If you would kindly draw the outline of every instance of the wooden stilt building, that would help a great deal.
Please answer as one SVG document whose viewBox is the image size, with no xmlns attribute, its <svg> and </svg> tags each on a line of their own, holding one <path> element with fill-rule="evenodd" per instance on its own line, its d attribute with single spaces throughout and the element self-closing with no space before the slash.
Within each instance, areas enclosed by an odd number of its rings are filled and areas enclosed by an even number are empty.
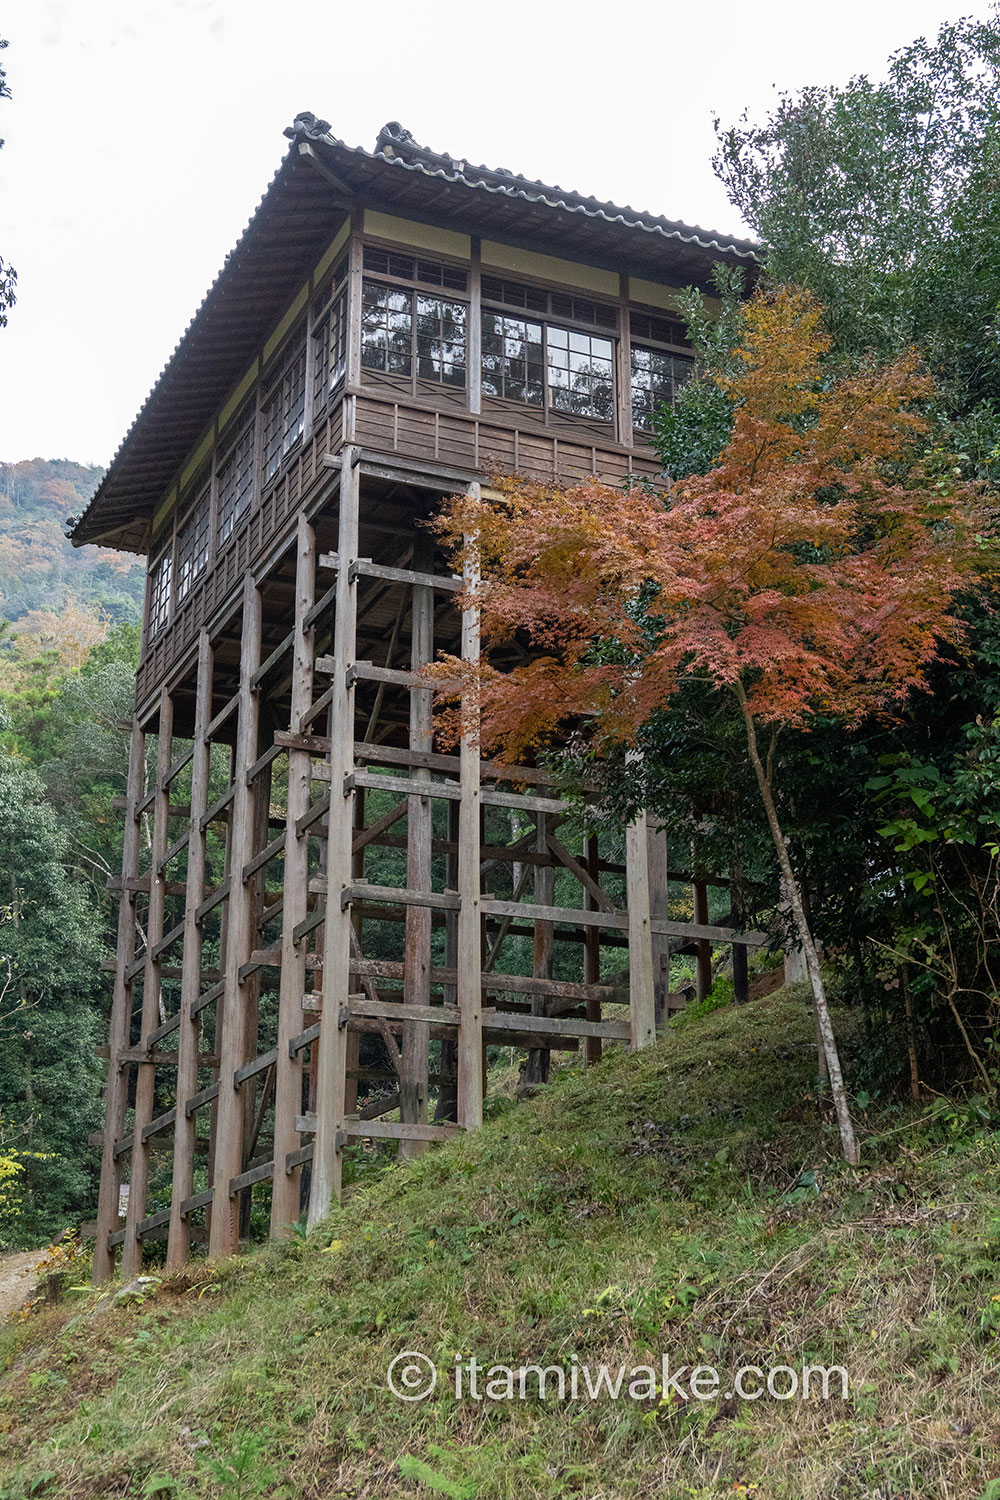
<svg viewBox="0 0 1000 1500">
<path fill-rule="evenodd" d="M 668 920 L 666 845 L 641 818 L 609 849 L 564 838 L 567 809 L 541 770 L 500 771 L 467 742 L 454 754 L 435 750 L 429 694 L 418 673 L 441 649 L 475 660 L 478 620 L 455 605 L 460 589 L 423 524 L 446 495 L 485 484 L 498 468 L 538 477 L 658 481 L 648 424 L 691 365 L 674 298 L 680 285 L 708 286 L 714 262 L 753 262 L 753 246 L 426 151 L 395 123 L 382 129 L 374 153 L 347 148 L 310 114 L 295 119 L 285 160 L 74 530 L 74 539 L 148 554 L 147 598 L 129 765 L 94 1277 L 138 1269 L 145 1240 L 166 1236 L 168 1267 L 183 1266 L 194 1239 L 227 1256 L 264 1206 L 273 1236 L 323 1216 L 340 1191 L 344 1151 L 356 1142 L 395 1140 L 405 1156 L 482 1122 L 486 1045 L 500 1043 L 527 1053 L 526 1077 L 543 1081 L 553 1049 L 599 1058 L 604 1042 L 648 1045 L 662 1013 L 672 951 L 698 952 L 700 989 L 710 981 L 710 944 L 745 945 L 753 936 L 709 923 L 701 887 L 693 924 Z"/>
</svg>

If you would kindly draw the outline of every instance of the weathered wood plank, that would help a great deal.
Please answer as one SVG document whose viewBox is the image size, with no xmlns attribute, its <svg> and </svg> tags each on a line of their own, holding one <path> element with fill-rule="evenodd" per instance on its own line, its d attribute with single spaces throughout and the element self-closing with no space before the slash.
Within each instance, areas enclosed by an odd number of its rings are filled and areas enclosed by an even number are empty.
<svg viewBox="0 0 1000 1500">
<path fill-rule="evenodd" d="M 142 1132 L 152 1119 L 155 1090 L 155 1069 L 148 1067 L 139 1069 L 135 1090 L 133 1141 L 129 1182 L 130 1188 L 122 1257 L 122 1274 L 133 1277 L 142 1265 L 142 1247 L 137 1230 L 145 1213 L 149 1168 L 149 1149 Z M 155 872 L 160 869 L 167 843 L 169 793 L 164 781 L 171 762 L 173 715 L 173 700 L 164 687 L 159 696 L 156 785 L 151 846 L 151 868 Z M 158 1025 L 162 975 L 156 959 L 156 949 L 163 935 L 165 908 L 164 878 L 158 875 L 151 883 L 147 919 L 147 948 L 144 967 L 141 1036 L 147 1036 Z"/>
<path fill-rule="evenodd" d="M 348 677 L 356 652 L 357 588 L 349 573 L 358 551 L 360 484 L 358 469 L 361 453 L 358 447 L 347 444 L 342 453 L 339 516 L 338 549 L 341 562 L 337 578 L 332 694 L 330 710 L 330 755 L 331 785 L 345 788 L 353 762 L 354 690 Z M 324 1026 L 319 1037 L 316 1094 L 317 1123 L 307 1223 L 313 1227 L 323 1220 L 341 1191 L 342 1158 L 338 1140 L 345 1112 L 347 1034 L 337 1025 Z M 353 805 L 348 793 L 329 824 L 327 844 L 327 872 L 329 891 L 324 936 L 323 966 L 326 991 L 335 1001 L 347 996 L 349 990 L 352 925 L 350 909 L 344 910 L 339 894 L 352 880 Z"/>
<path fill-rule="evenodd" d="M 239 877 L 231 881 L 225 951 L 219 1074 L 225 1082 L 218 1095 L 213 1186 L 215 1190 L 208 1251 L 213 1258 L 223 1258 L 237 1251 L 239 1231 L 239 1207 L 230 1190 L 230 1182 L 240 1175 L 243 1156 L 244 1106 L 239 1091 L 232 1085 L 233 1076 L 246 1060 L 249 1024 L 248 1007 L 241 970 L 252 950 L 254 918 L 251 889 Z M 262 598 L 250 573 L 244 581 L 240 660 L 239 702 L 233 770 L 232 824 L 228 860 L 230 871 L 239 875 L 253 856 L 253 794 L 245 776 L 258 750 L 259 699 L 251 681 L 259 661 L 262 623 Z"/>
<path fill-rule="evenodd" d="M 457 1039 L 457 1086 L 459 1123 L 468 1130 L 482 1125 L 484 1096 L 483 1064 L 482 971 L 481 838 L 480 818 L 482 802 L 480 757 L 470 721 L 478 709 L 478 702 L 466 693 L 461 704 L 466 722 L 459 749 L 459 782 L 461 793 L 458 826 L 458 863 L 460 907 L 457 920 L 457 1000 L 461 1019 Z M 462 661 L 474 666 L 480 658 L 480 618 L 478 608 L 470 604 L 462 610 L 461 651 Z M 466 596 L 473 597 L 479 582 L 478 568 L 467 563 L 463 574 Z M 473 482 L 468 491 L 474 499 L 481 495 L 481 486 Z"/>
</svg>

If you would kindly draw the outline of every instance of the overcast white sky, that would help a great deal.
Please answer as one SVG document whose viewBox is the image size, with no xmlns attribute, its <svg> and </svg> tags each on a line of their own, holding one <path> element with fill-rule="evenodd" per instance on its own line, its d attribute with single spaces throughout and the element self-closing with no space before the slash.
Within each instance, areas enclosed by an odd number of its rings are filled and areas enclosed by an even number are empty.
<svg viewBox="0 0 1000 1500">
<path fill-rule="evenodd" d="M 989 0 L 841 0 L 829 7 L 805 0 L 617 0 L 605 5 L 539 0 L 382 0 L 377 4 L 323 0 L 5 0 L 0 16 L 12 100 L 0 103 L 0 251 L 19 269 L 18 302 L 0 336 L 0 460 L 45 456 L 107 463 L 257 202 L 284 152 L 283 129 L 301 109 L 324 116 L 341 139 L 370 149 L 381 124 L 397 118 L 429 147 L 710 227 L 739 232 L 743 228 L 711 171 L 713 115 L 762 117 L 779 91 L 881 71 L 891 50 L 961 14 L 989 15 Z"/>
</svg>

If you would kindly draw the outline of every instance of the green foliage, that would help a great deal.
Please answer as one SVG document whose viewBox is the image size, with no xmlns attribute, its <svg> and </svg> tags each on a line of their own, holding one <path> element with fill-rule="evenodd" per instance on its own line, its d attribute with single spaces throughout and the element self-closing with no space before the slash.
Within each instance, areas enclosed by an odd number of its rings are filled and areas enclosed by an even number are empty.
<svg viewBox="0 0 1000 1500">
<path fill-rule="evenodd" d="M 995 231 L 1000 199 L 1000 19 L 995 12 L 986 21 L 967 18 L 942 24 L 935 41 L 918 39 L 892 56 L 884 82 L 860 75 L 843 87 L 812 87 L 781 97 L 764 124 L 741 123 L 720 131 L 715 167 L 737 208 L 767 246 L 767 271 L 774 279 L 808 285 L 826 305 L 840 360 L 893 357 L 911 344 L 918 345 L 939 385 L 937 409 L 942 444 L 972 473 L 998 475 L 1000 349 L 995 332 L 1000 293 L 1000 248 Z"/>
<path fill-rule="evenodd" d="M 36 774 L 0 751 L 0 890 L 8 895 L 0 917 L 0 1093 L 4 1103 L 4 1149 L 24 1164 L 22 1197 L 13 1238 L 30 1240 L 65 1228 L 66 1219 L 86 1207 L 92 1187 L 87 1134 L 97 1125 L 100 1076 L 95 1054 L 99 1021 L 94 1004 L 99 980 L 99 921 L 82 885 L 72 880 L 66 869 L 67 842 Z"/>
<path fill-rule="evenodd" d="M 670 1028 L 652 1049 L 565 1071 L 529 1103 L 356 1191 L 320 1237 L 268 1248 L 157 1286 L 140 1308 L 75 1296 L 8 1331 L 0 1391 L 0 1488 L 45 1474 L 55 1494 L 150 1493 L 150 1497 L 379 1495 L 387 1500 L 462 1493 L 484 1500 L 606 1495 L 625 1500 L 659 1494 L 706 1500 L 737 1492 L 782 1500 L 836 1493 L 839 1500 L 981 1494 L 1000 1463 L 993 1403 L 998 1342 L 991 1310 L 1000 1291 L 1000 1232 L 995 1193 L 999 1138 L 983 1122 L 942 1126 L 938 1111 L 868 1101 L 862 1171 L 841 1165 L 827 1102 L 815 1092 L 812 1014 L 798 989 L 705 1016 L 696 1027 Z M 656 1364 L 664 1351 L 679 1365 L 842 1365 L 850 1374 L 848 1402 L 457 1401 L 449 1377 L 456 1355 L 517 1366 Z M 385 1385 L 388 1363 L 403 1350 L 424 1350 L 440 1374 L 426 1402 L 399 1403 Z M 846 1055 L 861 1041 L 858 1016 L 837 1015 Z"/>
<path fill-rule="evenodd" d="M 434 1470 L 423 1460 L 414 1456 L 408 1455 L 398 1459 L 398 1468 L 405 1478 L 414 1481 L 433 1493 L 444 1495 L 449 1500 L 472 1500 L 476 1490 L 470 1482 L 457 1481 L 449 1479 Z M 436 1448 L 435 1453 L 440 1454 L 441 1450 Z"/>
<path fill-rule="evenodd" d="M 38 623 L 38 614 L 61 613 L 71 604 L 91 613 L 98 609 L 113 623 L 140 621 L 144 585 L 144 563 L 133 556 L 90 545 L 76 549 L 66 537 L 65 525 L 90 499 L 105 470 L 65 460 L 36 459 L 0 464 L 0 614 L 23 627 Z"/>
<path fill-rule="evenodd" d="M 214 1445 L 201 1460 L 207 1475 L 212 1482 L 216 1493 L 230 1500 L 247 1500 L 268 1493 L 277 1476 L 275 1469 L 262 1463 L 262 1458 L 269 1448 L 270 1432 L 245 1430 L 232 1434 L 227 1440 L 218 1432 Z"/>
<path fill-rule="evenodd" d="M 694 1024 L 715 1011 L 734 1004 L 734 988 L 732 979 L 722 974 L 714 982 L 708 994 L 701 1001 L 691 1001 L 672 1019 L 671 1024 L 676 1027 L 685 1027 Z"/>
<path fill-rule="evenodd" d="M 678 390 L 673 405 L 661 407 L 654 415 L 654 442 L 665 473 L 673 479 L 709 472 L 730 437 L 732 423 L 732 403 L 716 378 L 732 371 L 731 353 L 737 341 L 741 304 L 746 292 L 746 278 L 742 268 L 718 266 L 713 275 L 721 306 L 710 309 L 705 297 L 690 289 L 679 296 L 678 303 L 695 356 L 695 374 Z"/>
<path fill-rule="evenodd" d="M 896 53 L 881 84 L 859 76 L 843 87 L 809 88 L 781 98 L 762 123 L 743 121 L 720 132 L 716 168 L 740 211 L 766 245 L 765 279 L 806 285 L 824 302 L 835 343 L 827 359 L 833 375 L 918 347 L 936 384 L 926 408 L 930 431 L 912 462 L 947 488 L 959 476 L 1000 476 L 1000 342 L 1000 250 L 995 232 L 1000 132 L 1000 17 L 944 24 L 935 39 L 915 42 Z M 871 721 L 847 736 L 835 722 L 819 720 L 809 735 L 783 733 L 775 751 L 781 816 L 817 938 L 839 955 L 845 992 L 865 1006 L 869 1022 L 862 1075 L 870 1087 L 895 1087 L 909 1078 L 908 1045 L 913 1040 L 922 1078 L 938 1087 L 991 1070 L 1000 980 L 997 963 L 1000 928 L 994 824 L 1000 811 L 994 762 L 1000 699 L 1000 631 L 993 601 L 963 609 L 970 649 L 964 658 L 947 651 L 927 675 L 928 692 L 916 693 L 892 722 Z M 644 775 L 618 766 L 609 800 L 625 812 L 646 801 L 705 870 L 730 869 L 741 908 L 764 923 L 777 902 L 766 836 L 741 759 L 742 745 L 694 684 L 670 714 L 652 719 L 643 731 Z M 712 395 L 714 379 L 728 374 L 736 325 L 731 296 L 723 287 L 723 314 L 713 339 L 705 335 L 705 306 L 689 296 L 686 309 L 699 372 L 657 424 L 659 450 L 669 475 L 704 471 L 720 445 L 722 394 Z"/>
</svg>

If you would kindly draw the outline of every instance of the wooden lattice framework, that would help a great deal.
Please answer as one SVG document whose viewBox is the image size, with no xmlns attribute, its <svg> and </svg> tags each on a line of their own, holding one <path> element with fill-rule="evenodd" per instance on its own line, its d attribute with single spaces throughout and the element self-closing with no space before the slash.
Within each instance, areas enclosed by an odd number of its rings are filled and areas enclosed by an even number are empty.
<svg viewBox="0 0 1000 1500">
<path fill-rule="evenodd" d="M 431 696 L 420 670 L 442 650 L 473 662 L 480 646 L 467 580 L 452 576 L 424 524 L 446 496 L 483 484 L 496 468 L 565 483 L 592 476 L 656 484 L 659 463 L 633 420 L 636 340 L 675 339 L 675 323 L 657 333 L 674 284 L 708 281 L 714 260 L 752 257 L 752 249 L 513 178 L 432 155 L 387 126 L 374 156 L 343 148 L 309 115 L 291 129 L 292 150 L 75 532 L 75 539 L 148 551 L 150 575 L 125 798 L 122 861 L 94 1277 L 138 1270 L 147 1241 L 165 1237 L 169 1269 L 181 1268 L 198 1240 L 217 1258 L 232 1253 L 266 1203 L 271 1235 L 285 1235 L 304 1209 L 315 1224 L 341 1192 L 344 1151 L 364 1141 L 396 1141 L 404 1158 L 482 1122 L 487 1045 L 522 1049 L 526 1084 L 545 1081 L 551 1051 L 578 1052 L 590 1064 L 608 1042 L 646 1047 L 669 1008 L 670 955 L 695 954 L 699 995 L 712 984 L 712 945 L 731 944 L 737 991 L 745 987 L 748 933 L 709 923 L 706 882 L 693 882 L 693 922 L 669 920 L 667 860 L 665 839 L 641 817 L 619 834 L 573 840 L 563 826 L 570 811 L 539 767 L 499 768 L 467 741 L 446 755 L 434 743 Z M 549 393 L 534 406 L 485 389 L 481 331 L 516 297 L 563 320 L 564 333 L 605 347 L 606 406 L 595 414 L 556 410 Z M 367 257 L 384 290 L 402 282 L 394 251 L 405 251 L 425 292 L 436 275 L 462 299 L 462 380 L 449 386 L 374 369 L 362 346 Z"/>
<path fill-rule="evenodd" d="M 414 552 L 434 560 L 417 521 L 445 487 L 419 472 L 390 476 L 349 443 L 331 457 L 329 490 L 261 570 L 247 574 L 237 609 L 199 637 L 196 660 L 186 678 L 159 691 L 149 716 L 133 725 L 95 1271 L 106 1277 L 118 1245 L 126 1274 L 139 1268 L 144 1239 L 166 1232 L 168 1268 L 184 1265 L 196 1227 L 215 1257 L 235 1251 L 255 1186 L 270 1182 L 272 1235 L 285 1233 L 303 1209 L 302 1171 L 309 1162 L 308 1218 L 319 1220 L 339 1194 L 344 1146 L 359 1140 L 398 1140 L 405 1156 L 482 1122 L 485 1045 L 496 1042 L 529 1050 L 528 1073 L 543 1078 L 550 1050 L 580 1048 L 593 1061 L 607 1042 L 648 1046 L 665 1009 L 670 952 L 724 942 L 742 948 L 755 937 L 706 923 L 675 923 L 665 918 L 667 875 L 664 842 L 642 818 L 626 830 L 624 867 L 602 859 L 595 837 L 577 858 L 557 836 L 568 811 L 537 768 L 499 769 L 465 742 L 456 756 L 433 751 L 430 694 L 419 673 L 440 646 L 476 659 L 478 619 L 456 605 L 463 579 L 411 566 Z M 359 1037 L 381 1035 L 396 1078 L 393 1091 L 359 1112 Z M 146 1212 L 151 1158 L 161 1144 L 173 1149 L 169 1205 Z M 381 847 L 405 854 L 405 881 L 398 887 L 366 881 L 365 856 Z M 552 978 L 554 948 L 569 943 L 579 951 L 579 981 Z M 520 937 L 531 950 L 530 973 L 505 973 L 504 944 Z M 614 982 L 600 979 L 609 945 L 628 956 Z M 575 884 L 576 905 L 555 905 L 556 872 Z M 145 788 L 146 739 L 157 736 L 152 786 Z M 140 827 L 149 822 L 149 869 L 139 872 Z M 207 845 L 212 834 L 225 867 L 208 874 Z M 434 806 L 447 807 L 447 838 L 434 833 Z M 119 1189 L 127 1167 L 128 1216 L 119 1224 Z M 226 786 L 213 797 L 213 766 L 222 756 Z M 441 1042 L 439 1072 L 429 1073 L 430 1039 Z M 443 929 L 444 963 L 434 963 L 435 929 Z M 265 614 L 271 634 L 291 624 L 273 650 L 265 638 Z M 627 896 L 624 905 L 609 892 L 608 874 Z M 374 929 L 379 953 L 366 952 L 366 934 Z M 158 1114 L 156 1100 L 166 1094 L 177 1102 Z M 123 1133 L 130 1097 L 135 1123 Z M 385 810 L 366 817 L 373 796 Z"/>
</svg>

